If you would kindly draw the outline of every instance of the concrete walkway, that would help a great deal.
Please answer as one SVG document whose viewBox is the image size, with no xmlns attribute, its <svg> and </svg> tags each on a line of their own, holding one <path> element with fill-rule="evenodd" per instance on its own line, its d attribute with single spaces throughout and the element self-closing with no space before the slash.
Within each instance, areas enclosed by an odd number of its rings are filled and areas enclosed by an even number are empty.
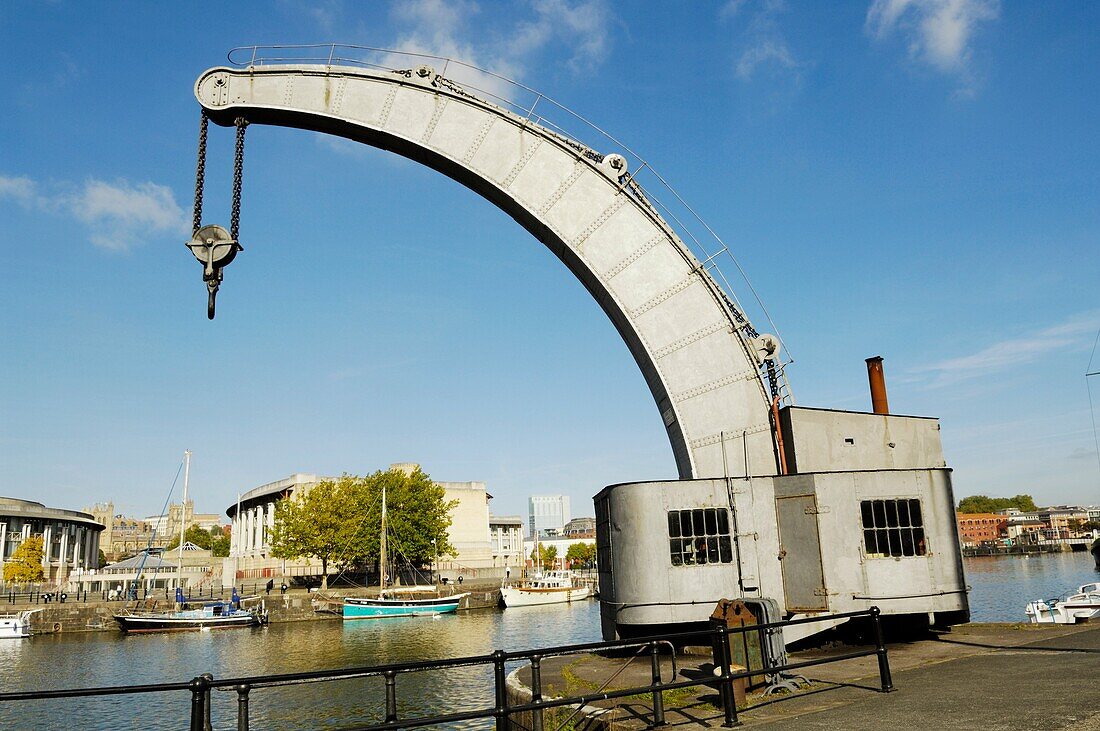
<svg viewBox="0 0 1100 731">
<path fill-rule="evenodd" d="M 814 685 L 795 694 L 767 697 L 752 694 L 738 712 L 743 727 L 769 729 L 865 729 L 879 731 L 906 731 L 920 729 L 995 729 L 1100 731 L 1100 625 L 1064 627 L 998 624 L 965 626 L 918 641 L 889 646 L 895 693 L 878 693 L 879 677 L 874 656 L 810 668 L 808 674 Z M 617 672 L 608 689 L 635 687 L 649 683 L 650 667 L 649 657 L 635 659 L 576 656 L 543 663 L 543 682 L 561 694 L 591 693 Z M 672 729 L 721 728 L 722 718 L 715 691 L 702 685 L 699 690 L 670 692 L 665 702 L 667 722 Z M 606 710 L 595 724 L 576 715 L 571 721 L 577 728 L 644 729 L 651 723 L 652 709 L 647 696 L 598 704 Z M 678 681 L 692 676 L 701 658 L 678 658 Z M 799 653 L 792 661 L 848 652 L 851 647 Z M 668 658 L 661 663 L 666 680 L 672 676 Z M 552 731 L 561 724 L 561 718 L 545 726 Z M 528 679 L 521 670 L 520 681 Z"/>
</svg>

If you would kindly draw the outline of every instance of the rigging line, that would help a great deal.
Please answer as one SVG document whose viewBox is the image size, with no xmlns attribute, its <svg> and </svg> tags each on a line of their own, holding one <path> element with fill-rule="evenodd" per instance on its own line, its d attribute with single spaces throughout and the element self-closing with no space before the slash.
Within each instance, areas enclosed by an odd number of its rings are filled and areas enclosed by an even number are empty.
<svg viewBox="0 0 1100 731">
<path fill-rule="evenodd" d="M 1098 343 L 1100 343 L 1100 329 L 1098 329 L 1088 364 L 1086 368 L 1085 378 L 1089 404 L 1090 420 L 1091 418 L 1094 440 L 1094 449 L 1097 459 L 1098 471 L 1100 471 L 1100 437 L 1098 437 L 1097 426 L 1092 398 L 1090 377 L 1096 375 L 1100 375 L 1100 371 L 1090 372 L 1096 352 Z"/>
<path fill-rule="evenodd" d="M 343 561 L 347 558 L 351 544 L 357 537 L 354 533 L 347 541 L 344 547 L 336 556 L 336 560 Z M 375 500 L 364 514 L 363 522 L 358 528 L 362 528 L 364 523 L 371 514 L 371 509 L 382 501 L 380 493 L 376 501 Z M 348 572 L 349 567 L 345 563 L 344 567 L 340 569 L 333 579 L 334 582 L 341 578 L 344 574 Z M 360 588 L 356 583 L 348 582 L 357 588 Z M 367 588 L 364 584 L 361 588 Z"/>
<path fill-rule="evenodd" d="M 159 519 L 151 534 L 143 557 L 138 569 L 134 582 L 134 597 L 136 600 L 136 585 L 140 580 L 144 570 L 145 563 L 148 558 L 152 545 L 155 540 L 157 529 L 156 525 L 159 525 Z M 181 460 L 180 464 L 174 477 L 168 494 L 162 507 L 160 515 L 166 515 L 167 509 L 179 477 L 184 465 L 185 460 Z M 154 577 L 159 570 L 159 566 L 154 571 Z"/>
<path fill-rule="evenodd" d="M 1086 385 L 1088 396 L 1090 416 L 1092 425 L 1094 440 L 1094 449 L 1097 459 L 1098 472 L 1100 469 L 1100 437 L 1098 437 L 1097 426 L 1091 390 L 1091 383 L 1086 375 Z"/>
<path fill-rule="evenodd" d="M 1086 368 L 1086 378 L 1090 376 L 1100 374 L 1100 371 L 1089 373 L 1088 371 L 1091 369 L 1097 349 L 1097 345 L 1100 344 L 1100 329 L 1098 329 L 1088 364 Z"/>
</svg>

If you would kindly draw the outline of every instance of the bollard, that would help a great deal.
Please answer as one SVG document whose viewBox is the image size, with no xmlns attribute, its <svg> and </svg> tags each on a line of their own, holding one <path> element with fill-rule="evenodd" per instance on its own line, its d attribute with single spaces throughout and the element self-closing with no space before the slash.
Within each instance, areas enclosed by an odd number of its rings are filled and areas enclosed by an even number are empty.
<svg viewBox="0 0 1100 731">
<path fill-rule="evenodd" d="M 504 657 L 505 653 L 499 649 L 492 653 L 494 669 L 495 699 L 496 703 L 495 712 L 497 731 L 509 731 L 510 725 L 507 708 L 506 673 Z"/>
<path fill-rule="evenodd" d="M 386 722 L 388 723 L 397 721 L 396 685 L 395 684 L 396 673 L 392 670 L 388 670 L 384 672 L 385 684 L 385 704 Z"/>
<path fill-rule="evenodd" d="M 197 676 L 190 682 L 190 688 L 192 695 L 190 716 L 189 731 L 204 731 L 204 720 L 205 696 L 207 688 L 207 681 L 205 676 Z"/>
<path fill-rule="evenodd" d="M 532 690 L 532 703 L 541 704 L 542 700 L 541 675 L 541 657 L 536 655 L 531 658 Z M 532 711 L 532 731 L 543 731 L 544 711 L 540 706 Z"/>
<path fill-rule="evenodd" d="M 656 727 L 666 725 L 663 701 L 663 693 L 660 688 L 662 681 L 660 665 L 658 644 L 654 642 L 650 645 L 651 655 L 651 682 L 654 688 L 652 694 L 653 716 L 654 714 L 653 726 Z"/>
<path fill-rule="evenodd" d="M 881 623 L 880 617 L 881 613 L 880 609 L 876 605 L 870 609 L 876 645 L 876 651 L 880 675 L 881 692 L 890 692 L 894 690 Z"/>
<path fill-rule="evenodd" d="M 246 684 L 241 684 L 236 687 L 238 698 L 238 706 L 237 731 L 249 731 L 249 698 L 250 686 Z"/>
</svg>

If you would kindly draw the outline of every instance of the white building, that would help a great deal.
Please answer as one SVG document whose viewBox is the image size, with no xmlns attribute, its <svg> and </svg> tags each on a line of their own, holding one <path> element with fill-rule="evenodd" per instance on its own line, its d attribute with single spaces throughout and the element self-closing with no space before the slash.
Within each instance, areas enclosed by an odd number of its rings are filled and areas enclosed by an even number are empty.
<svg viewBox="0 0 1100 731">
<path fill-rule="evenodd" d="M 98 568 L 99 533 L 105 528 L 88 513 L 46 507 L 42 503 L 0 496 L 0 578 L 4 562 L 8 561 L 22 542 L 33 536 L 41 536 L 43 540 L 42 567 L 46 583 L 64 583 L 71 575 Z"/>
<path fill-rule="evenodd" d="M 506 567 L 523 565 L 522 521 L 519 517 L 498 519 L 490 517 L 489 502 L 492 498 L 483 482 L 435 482 L 445 490 L 445 501 L 457 503 L 452 507 L 448 539 L 458 555 L 439 558 L 437 568 L 441 575 L 454 579 L 461 575 L 472 578 L 503 575 Z M 254 488 L 241 495 L 239 503 L 234 503 L 225 511 L 232 521 L 231 552 L 224 565 L 225 580 L 263 578 L 277 576 L 318 576 L 322 573 L 320 560 L 306 558 L 291 560 L 275 559 L 270 552 L 270 535 L 274 525 L 276 502 L 300 490 L 307 491 L 322 481 L 339 479 L 304 473 L 297 473 L 286 478 Z M 419 467 L 413 463 L 397 463 L 390 467 L 410 473 Z"/>
<path fill-rule="evenodd" d="M 521 566 L 525 563 L 523 532 L 523 519 L 519 516 L 490 516 L 489 521 L 491 545 L 494 559 L 494 565 L 513 566 Z"/>
<path fill-rule="evenodd" d="M 560 533 L 571 517 L 569 497 L 562 495 L 536 495 L 529 497 L 529 517 L 528 522 L 529 536 L 533 536 L 544 531 L 555 531 Z"/>
</svg>

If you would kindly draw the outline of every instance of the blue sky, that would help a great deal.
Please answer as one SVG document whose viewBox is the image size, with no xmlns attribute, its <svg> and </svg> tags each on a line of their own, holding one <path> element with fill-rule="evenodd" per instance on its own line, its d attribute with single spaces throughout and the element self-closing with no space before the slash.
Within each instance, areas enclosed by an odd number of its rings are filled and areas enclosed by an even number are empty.
<svg viewBox="0 0 1100 731">
<path fill-rule="evenodd" d="M 193 80 L 237 45 L 334 41 L 453 55 L 511 76 L 567 104 L 645 156 L 720 235 L 749 275 L 796 361 L 787 372 L 800 405 L 868 410 L 864 357 L 884 355 L 893 411 L 939 417 L 957 495 L 1032 493 L 1040 503 L 1100 502 L 1100 481 L 1084 375 L 1100 322 L 1100 122 L 1100 4 L 1002 3 L 991 0 L 869 0 L 842 4 L 744 1 L 731 3 L 469 2 L 82 3 L 13 1 L 0 5 L 0 42 L 8 71 L 0 82 L 0 209 L 5 276 L 0 292 L 0 465 L 6 494 L 73 508 L 112 498 L 121 511 L 146 515 L 159 509 L 185 447 L 195 451 L 192 488 L 200 510 L 223 511 L 240 491 L 295 472 L 364 473 L 398 461 L 418 461 L 438 480 L 485 480 L 498 514 L 525 513 L 527 494 L 569 493 L 576 514 L 591 514 L 591 496 L 608 483 L 674 476 L 674 462 L 657 411 L 630 355 L 599 308 L 559 262 L 502 212 L 452 181 L 393 155 L 295 130 L 254 126 L 249 130 L 241 233 L 245 251 L 227 271 L 215 322 L 206 321 L 200 269 L 186 251 L 198 115 Z M 212 128 L 206 220 L 228 220 L 232 135 Z M 744 282 L 730 279 L 739 297 L 750 298 Z"/>
</svg>

